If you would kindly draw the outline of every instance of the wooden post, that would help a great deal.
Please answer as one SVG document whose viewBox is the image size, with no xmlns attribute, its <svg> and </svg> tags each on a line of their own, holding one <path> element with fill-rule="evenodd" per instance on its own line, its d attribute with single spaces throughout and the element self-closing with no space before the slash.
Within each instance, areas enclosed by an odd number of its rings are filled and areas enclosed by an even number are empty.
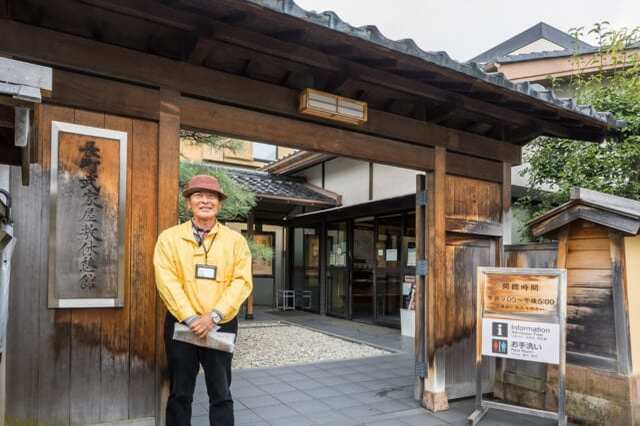
<svg viewBox="0 0 640 426">
<path fill-rule="evenodd" d="M 630 353 L 630 327 L 628 314 L 629 306 L 629 300 L 627 294 L 625 282 L 625 268 L 624 237 L 621 233 L 609 230 L 611 265 L 613 306 L 616 338 L 616 350 L 618 357 L 618 372 L 620 375 L 627 376 L 631 375 L 632 369 Z"/>
<path fill-rule="evenodd" d="M 422 401 L 425 381 L 424 374 L 417 370 L 422 370 L 426 368 L 425 359 L 425 300 L 426 275 L 422 274 L 420 270 L 416 272 L 416 285 L 414 297 L 415 303 L 415 322 L 414 345 L 416 368 L 416 383 L 414 391 L 414 398 L 419 401 Z M 427 227 L 427 204 L 429 201 L 426 196 L 426 176 L 419 173 L 416 177 L 416 212 L 415 216 L 416 248 L 416 257 L 419 262 L 426 261 L 425 253 L 426 255 Z"/>
<path fill-rule="evenodd" d="M 158 233 L 178 223 L 178 210 L 177 205 L 179 189 L 179 154 L 180 144 L 179 133 L 181 124 L 180 109 L 180 93 L 174 90 L 161 88 L 160 93 L 160 100 L 158 150 L 159 155 L 158 176 Z M 157 409 L 156 414 L 156 425 L 161 426 L 165 424 L 165 409 L 169 392 L 169 386 L 167 374 L 167 364 L 164 345 L 164 322 L 166 310 L 164 305 L 158 297 L 157 306 L 156 368 Z"/>
<path fill-rule="evenodd" d="M 505 245 L 510 245 L 512 241 L 512 221 L 511 194 L 512 190 L 511 185 L 511 164 L 504 162 L 502 164 L 502 185 L 501 198 L 502 210 L 501 214 L 502 230 L 502 237 L 498 239 L 498 247 L 496 251 L 497 257 L 496 262 L 496 266 L 507 267 L 507 259 L 505 255 Z M 496 374 L 496 382 L 500 384 L 494 387 L 494 396 L 500 399 L 504 399 L 504 378 L 506 371 L 507 360 L 503 358 L 497 358 L 495 362 L 497 363 Z"/>
<path fill-rule="evenodd" d="M 254 238 L 255 228 L 255 217 L 253 212 L 250 212 L 247 218 L 247 238 L 250 240 Z M 253 320 L 254 291 L 252 290 L 247 300 L 247 305 L 245 315 L 245 320 Z"/>
<path fill-rule="evenodd" d="M 446 186 L 446 149 L 442 147 L 435 147 L 434 171 L 429 175 L 428 190 L 428 241 L 427 248 L 428 274 L 425 298 L 426 312 L 425 317 L 427 350 L 426 355 L 426 364 L 427 375 L 425 382 L 423 397 L 423 406 L 432 411 L 442 411 L 448 409 L 448 400 L 445 388 L 445 345 L 443 337 L 444 325 L 447 310 L 445 289 L 446 285 L 446 222 L 445 218 Z"/>
</svg>

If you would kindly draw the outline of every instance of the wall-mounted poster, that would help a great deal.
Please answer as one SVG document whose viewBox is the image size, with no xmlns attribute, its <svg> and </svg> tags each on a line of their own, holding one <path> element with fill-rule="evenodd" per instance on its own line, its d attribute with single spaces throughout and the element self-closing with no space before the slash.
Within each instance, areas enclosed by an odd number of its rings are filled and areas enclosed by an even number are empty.
<svg viewBox="0 0 640 426">
<path fill-rule="evenodd" d="M 269 277 L 273 277 L 274 273 L 275 252 L 271 258 L 272 259 L 256 258 L 253 259 L 253 276 Z M 254 233 L 254 241 L 260 246 L 269 248 L 273 251 L 275 247 L 274 243 L 275 239 L 275 233 L 271 232 L 265 232 L 261 233 Z"/>
<path fill-rule="evenodd" d="M 124 243 L 127 161 L 127 133 L 53 121 L 52 127 L 50 186 L 49 288 L 48 307 L 56 308 L 122 307 L 124 294 Z"/>
</svg>

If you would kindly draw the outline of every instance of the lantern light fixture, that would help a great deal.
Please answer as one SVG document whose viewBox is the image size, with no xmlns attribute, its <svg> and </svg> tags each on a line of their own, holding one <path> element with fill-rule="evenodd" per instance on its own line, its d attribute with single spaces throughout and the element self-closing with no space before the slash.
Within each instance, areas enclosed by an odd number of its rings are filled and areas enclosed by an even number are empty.
<svg viewBox="0 0 640 426">
<path fill-rule="evenodd" d="M 357 125 L 362 125 L 367 121 L 368 115 L 367 103 L 325 92 L 308 88 L 301 91 L 300 98 L 299 112 L 313 116 L 347 123 Z"/>
</svg>

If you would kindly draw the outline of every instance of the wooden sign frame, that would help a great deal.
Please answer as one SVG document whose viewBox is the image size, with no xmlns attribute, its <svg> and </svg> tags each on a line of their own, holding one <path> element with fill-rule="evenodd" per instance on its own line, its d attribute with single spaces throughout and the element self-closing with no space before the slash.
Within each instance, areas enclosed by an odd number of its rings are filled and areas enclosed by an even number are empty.
<svg viewBox="0 0 640 426">
<path fill-rule="evenodd" d="M 52 121 L 50 179 L 50 192 L 49 196 L 50 210 L 48 250 L 48 308 L 115 308 L 124 306 L 125 268 L 125 234 L 127 187 L 127 133 L 113 130 L 85 126 L 62 122 Z M 117 177 L 118 181 L 112 191 L 117 190 L 117 203 L 115 216 L 118 222 L 116 235 L 117 241 L 112 242 L 112 252 L 116 252 L 117 276 L 113 295 L 106 297 L 97 297 L 93 295 L 86 297 L 62 297 L 58 295 L 57 261 L 58 251 L 62 246 L 58 240 L 64 236 L 57 235 L 57 227 L 59 215 L 73 214 L 75 212 L 58 212 L 58 199 L 60 195 L 59 191 L 65 190 L 59 186 L 60 157 L 59 153 L 62 134 L 69 134 L 73 136 L 85 136 L 99 140 L 103 143 L 117 143 Z M 96 195 L 101 193 L 95 190 Z M 111 264 L 114 260 L 108 259 Z"/>
<path fill-rule="evenodd" d="M 566 269 L 549 268 L 517 268 L 495 267 L 477 267 L 477 300 L 476 323 L 476 409 L 467 419 L 469 426 L 475 426 L 480 422 L 489 409 L 495 409 L 556 420 L 560 426 L 567 426 L 567 421 L 565 405 L 566 343 L 566 322 L 567 310 L 566 306 L 567 290 L 567 274 Z M 557 324 L 559 328 L 559 375 L 558 408 L 557 412 L 530 408 L 496 401 L 483 400 L 481 371 L 482 359 L 483 319 L 485 315 L 485 292 L 488 275 L 540 277 L 557 279 L 557 284 L 555 309 L 537 313 L 524 309 L 522 313 L 514 310 L 510 312 L 491 312 L 487 318 L 496 319 L 515 320 L 551 324 Z"/>
</svg>

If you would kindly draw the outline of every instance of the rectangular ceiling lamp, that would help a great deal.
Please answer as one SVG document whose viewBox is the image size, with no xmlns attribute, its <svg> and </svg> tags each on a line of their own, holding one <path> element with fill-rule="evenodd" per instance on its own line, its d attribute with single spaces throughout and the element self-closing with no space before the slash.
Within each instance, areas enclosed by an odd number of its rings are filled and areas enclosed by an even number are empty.
<svg viewBox="0 0 640 426">
<path fill-rule="evenodd" d="M 329 93 L 307 88 L 300 93 L 300 100 L 299 111 L 304 114 L 347 123 L 351 124 L 360 125 L 366 122 L 368 117 L 367 110 L 367 103 L 343 97 Z"/>
</svg>

